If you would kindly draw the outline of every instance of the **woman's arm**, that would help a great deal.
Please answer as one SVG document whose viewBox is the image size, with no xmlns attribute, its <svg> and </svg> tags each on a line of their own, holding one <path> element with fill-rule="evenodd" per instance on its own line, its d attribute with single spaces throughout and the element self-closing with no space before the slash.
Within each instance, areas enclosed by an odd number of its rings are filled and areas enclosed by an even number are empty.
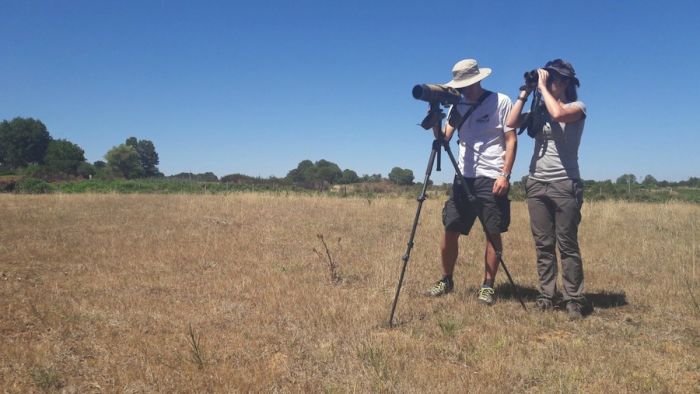
<svg viewBox="0 0 700 394">
<path fill-rule="evenodd" d="M 518 128 L 522 125 L 525 115 L 521 113 L 527 100 L 530 91 L 526 90 L 521 90 L 518 97 L 512 107 L 506 119 L 506 126 L 510 128 Z"/>
</svg>

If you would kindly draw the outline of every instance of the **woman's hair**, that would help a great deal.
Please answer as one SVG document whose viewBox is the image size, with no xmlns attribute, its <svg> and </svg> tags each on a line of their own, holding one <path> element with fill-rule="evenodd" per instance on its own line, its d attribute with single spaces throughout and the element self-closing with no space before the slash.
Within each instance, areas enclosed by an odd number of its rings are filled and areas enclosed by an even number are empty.
<svg viewBox="0 0 700 394">
<path fill-rule="evenodd" d="M 578 100 L 576 84 L 572 78 L 564 77 L 568 82 L 565 92 L 565 96 L 570 103 Z"/>
<path fill-rule="evenodd" d="M 578 100 L 576 87 L 580 84 L 573 67 L 570 63 L 558 58 L 548 62 L 545 64 L 544 69 L 556 73 L 561 80 L 568 82 L 565 92 L 566 99 L 571 102 Z"/>
</svg>

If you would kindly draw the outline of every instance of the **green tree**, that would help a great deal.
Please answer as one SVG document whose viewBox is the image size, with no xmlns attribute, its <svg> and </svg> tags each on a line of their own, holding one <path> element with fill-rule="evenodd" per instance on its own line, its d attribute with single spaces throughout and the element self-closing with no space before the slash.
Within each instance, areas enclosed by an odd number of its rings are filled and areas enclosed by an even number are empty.
<svg viewBox="0 0 700 394">
<path fill-rule="evenodd" d="M 657 186 L 658 180 L 657 182 L 656 178 L 651 175 L 646 175 L 643 180 L 642 183 L 643 185 L 648 186 Z"/>
<path fill-rule="evenodd" d="M 636 184 L 637 182 L 636 176 L 633 174 L 624 174 L 617 178 L 616 183 L 617 184 Z"/>
<path fill-rule="evenodd" d="M 374 183 L 381 182 L 383 179 L 381 174 L 371 174 L 373 175 L 364 174 L 361 178 L 361 182 Z"/>
<path fill-rule="evenodd" d="M 304 160 L 299 163 L 295 169 L 289 171 L 286 178 L 290 181 L 296 183 L 305 183 L 312 182 L 315 177 L 315 167 L 313 162 L 309 160 Z"/>
<path fill-rule="evenodd" d="M 77 175 L 77 171 L 80 165 L 85 162 L 84 151 L 77 145 L 64 139 L 50 141 L 44 157 L 44 162 L 49 171 L 63 173 L 73 175 Z"/>
<path fill-rule="evenodd" d="M 160 176 L 161 174 L 157 166 L 159 163 L 159 157 L 155 149 L 153 142 L 149 140 L 140 140 L 136 148 L 140 158 L 144 171 L 145 176 L 149 177 Z"/>
<path fill-rule="evenodd" d="M 51 137 L 46 127 L 41 121 L 30 118 L 22 118 L 18 117 L 8 121 L 2 121 L 0 124 L 0 160 L 2 160 L 2 165 L 12 169 L 23 167 L 34 162 L 42 165 Z"/>
<path fill-rule="evenodd" d="M 95 173 L 93 177 L 94 179 L 103 180 L 108 180 L 110 181 L 115 179 L 118 177 L 115 173 L 111 168 L 106 166 L 107 167 L 99 168 L 95 167 Z"/>
<path fill-rule="evenodd" d="M 390 181 L 399 185 L 412 185 L 414 180 L 414 176 L 412 170 L 408 169 L 403 169 L 398 167 L 394 167 L 389 174 L 389 179 Z"/>
<path fill-rule="evenodd" d="M 138 153 L 134 147 L 126 144 L 122 144 L 112 148 L 105 156 L 108 168 L 116 175 L 129 179 L 137 178 L 143 176 L 144 171 L 143 170 Z"/>
<path fill-rule="evenodd" d="M 158 176 L 162 175 L 157 167 L 159 163 L 159 158 L 152 141 L 148 140 L 138 140 L 134 137 L 130 137 L 126 140 L 125 145 L 133 147 L 137 151 L 143 170 L 143 176 L 148 177 Z"/>
<path fill-rule="evenodd" d="M 46 175 L 44 172 L 44 168 L 38 164 L 32 163 L 18 170 L 17 173 L 25 177 L 34 178 L 41 178 Z"/>
<path fill-rule="evenodd" d="M 221 177 L 220 182 L 224 183 L 245 184 L 253 184 L 260 183 L 256 179 L 250 176 L 238 173 L 234 173 L 236 174 L 231 174 L 225 175 Z"/>
<path fill-rule="evenodd" d="M 345 184 L 357 183 L 360 179 L 356 172 L 352 170 L 348 169 L 344 170 L 343 170 L 341 178 L 338 181 L 338 183 Z"/>
<path fill-rule="evenodd" d="M 290 182 L 301 184 L 305 187 L 317 187 L 322 186 L 326 183 L 333 184 L 341 180 L 343 173 L 338 165 L 326 160 L 322 159 L 314 163 L 309 160 L 302 160 L 295 169 L 289 171 L 285 179 Z"/>
<path fill-rule="evenodd" d="M 203 182 L 218 182 L 219 178 L 213 173 L 209 172 L 197 174 L 187 172 L 183 172 L 174 175 L 168 176 L 168 178 L 194 181 Z"/>
<path fill-rule="evenodd" d="M 316 171 L 316 177 L 315 181 L 327 182 L 333 184 L 337 182 L 342 176 L 342 172 L 339 166 L 332 162 L 322 159 L 315 163 Z"/>
<path fill-rule="evenodd" d="M 198 181 L 209 182 L 218 182 L 219 178 L 212 172 L 207 172 L 203 173 L 197 174 L 196 175 Z"/>
<path fill-rule="evenodd" d="M 90 178 L 90 177 L 95 175 L 97 170 L 96 170 L 95 166 L 87 162 L 83 162 L 81 163 L 80 163 L 77 169 L 77 175 L 82 177 L 85 178 Z"/>
</svg>

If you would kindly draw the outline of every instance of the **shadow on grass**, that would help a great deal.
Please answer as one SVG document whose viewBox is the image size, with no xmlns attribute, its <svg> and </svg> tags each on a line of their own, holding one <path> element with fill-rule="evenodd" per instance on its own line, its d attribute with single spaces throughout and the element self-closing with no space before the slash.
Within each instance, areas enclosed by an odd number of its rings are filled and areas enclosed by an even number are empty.
<svg viewBox="0 0 700 394">
<path fill-rule="evenodd" d="M 628 304 L 625 293 L 623 292 L 601 292 L 599 293 L 584 293 L 585 297 L 592 303 L 595 308 L 600 308 L 604 309 L 620 307 Z M 510 283 L 502 283 L 497 285 L 495 290 L 499 298 L 503 300 L 513 300 L 517 302 L 518 298 L 515 293 L 513 287 Z M 532 287 L 521 286 L 516 284 L 517 291 L 525 302 L 534 302 L 539 294 L 538 290 Z"/>
<path fill-rule="evenodd" d="M 625 293 L 623 292 L 619 293 L 611 292 L 603 292 L 599 293 L 585 293 L 585 295 L 592 303 L 596 308 L 611 308 L 620 307 L 628 304 Z"/>
</svg>

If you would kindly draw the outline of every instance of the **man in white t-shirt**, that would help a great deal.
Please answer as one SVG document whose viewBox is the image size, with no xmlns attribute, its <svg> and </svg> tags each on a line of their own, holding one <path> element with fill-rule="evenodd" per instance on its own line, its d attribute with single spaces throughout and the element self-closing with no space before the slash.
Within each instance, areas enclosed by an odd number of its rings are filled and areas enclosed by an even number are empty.
<svg viewBox="0 0 700 394">
<path fill-rule="evenodd" d="M 517 144 L 516 134 L 513 128 L 506 127 L 506 118 L 512 106 L 510 99 L 505 95 L 484 90 L 479 82 L 491 73 L 491 69 L 479 67 L 474 59 L 466 59 L 456 63 L 452 70 L 453 79 L 445 85 L 457 89 L 461 94 L 461 101 L 451 108 L 444 129 L 444 140 L 449 141 L 457 129 L 459 141 L 459 167 L 468 191 L 455 180 L 452 195 L 445 204 L 443 211 L 444 236 L 441 245 L 443 276 L 427 293 L 431 296 L 439 296 L 452 292 L 454 284 L 452 277 L 458 254 L 458 239 L 461 234 L 467 235 L 478 217 L 486 234 L 485 269 L 484 280 L 478 292 L 478 300 L 488 305 L 494 303 L 494 282 L 498 267 L 498 253 L 502 252 L 501 233 L 507 231 L 510 220 L 510 204 L 508 197 L 510 173 L 515 159 Z M 434 129 L 434 133 L 443 133 L 438 124 Z M 476 106 L 473 112 L 469 110 Z"/>
</svg>

